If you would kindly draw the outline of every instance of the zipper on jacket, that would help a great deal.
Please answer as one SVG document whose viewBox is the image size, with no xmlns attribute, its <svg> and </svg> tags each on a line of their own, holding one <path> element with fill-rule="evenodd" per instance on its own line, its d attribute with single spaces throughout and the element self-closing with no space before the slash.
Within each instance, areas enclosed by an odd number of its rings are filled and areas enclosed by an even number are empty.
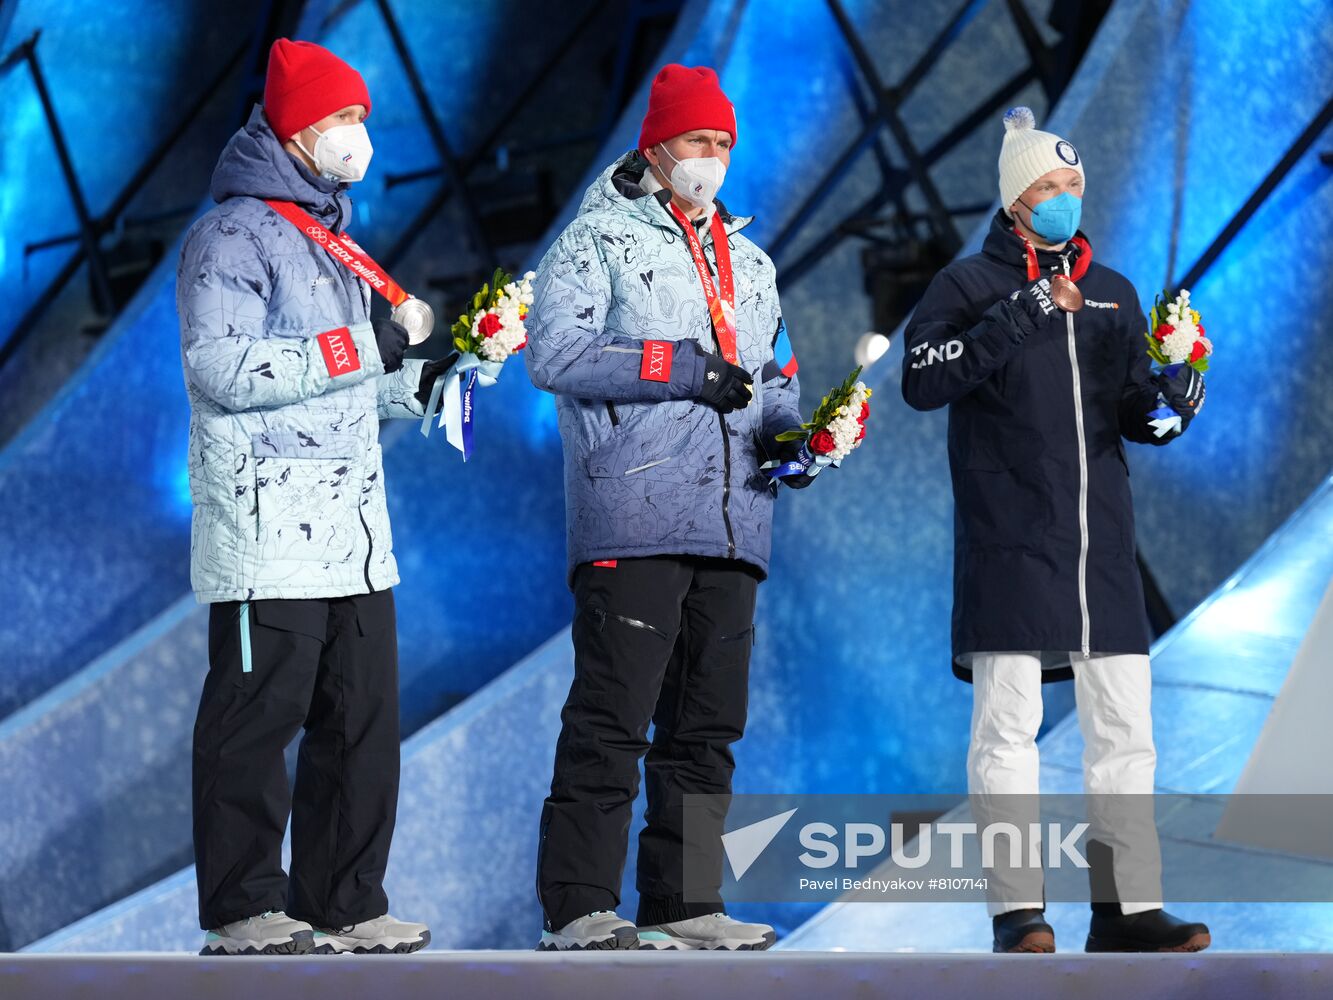
<svg viewBox="0 0 1333 1000">
<path fill-rule="evenodd" d="M 364 531 L 366 535 L 368 544 L 368 549 L 364 567 L 364 573 L 365 579 L 369 593 L 374 593 L 375 589 L 371 581 L 370 565 L 373 553 L 373 538 L 362 511 L 362 505 L 358 504 L 358 515 Z"/>
<path fill-rule="evenodd" d="M 1084 661 L 1090 658 L 1090 613 L 1088 604 L 1086 571 L 1089 548 L 1088 499 L 1088 468 L 1081 393 L 1081 379 L 1075 337 L 1074 317 L 1072 312 L 1066 312 L 1068 345 L 1072 374 L 1079 461 L 1079 501 L 1078 506 L 1080 537 L 1080 550 L 1078 568 L 1078 588 L 1081 617 L 1081 650 Z M 1070 273 L 1068 255 L 1062 257 L 1063 269 L 1066 276 Z"/>
<path fill-rule="evenodd" d="M 607 410 L 611 423 L 613 427 L 618 426 L 619 420 L 613 401 L 607 400 L 606 405 Z"/>
<path fill-rule="evenodd" d="M 729 559 L 736 558 L 736 547 L 729 512 L 731 461 L 729 434 L 724 414 L 718 413 L 722 437 L 724 466 L 722 516 L 726 533 Z M 716 280 L 717 274 L 716 267 L 705 251 L 704 258 L 709 267 L 710 273 Z M 710 323 L 710 332 L 716 339 L 716 334 Z M 707 244 L 701 244 L 706 251 Z M 714 258 L 717 250 L 714 246 Z"/>
<path fill-rule="evenodd" d="M 732 526 L 729 515 L 731 460 L 729 434 L 724 414 L 718 413 L 722 437 L 724 465 L 724 473 L 722 507 L 722 515 L 727 538 L 728 550 L 728 558 L 736 558 L 736 548 Z"/>
</svg>

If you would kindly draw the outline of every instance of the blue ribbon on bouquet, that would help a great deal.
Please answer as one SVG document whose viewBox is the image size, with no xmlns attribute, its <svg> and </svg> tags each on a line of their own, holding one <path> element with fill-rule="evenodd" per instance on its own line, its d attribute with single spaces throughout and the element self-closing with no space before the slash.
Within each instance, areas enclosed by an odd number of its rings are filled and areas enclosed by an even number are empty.
<svg viewBox="0 0 1333 1000">
<path fill-rule="evenodd" d="M 445 428 L 447 442 L 461 452 L 466 463 L 472 451 L 475 408 L 474 395 L 477 388 L 494 386 L 504 363 L 484 361 L 471 353 L 463 353 L 448 372 L 439 377 L 433 385 L 421 426 L 421 434 L 428 438 L 438 406 L 438 426 Z"/>
<path fill-rule="evenodd" d="M 774 460 L 763 464 L 761 468 L 770 479 L 778 479 L 789 475 L 806 474 L 812 478 L 825 468 L 831 465 L 836 467 L 838 463 L 824 455 L 815 455 L 809 451 L 808 442 L 803 442 L 796 458 L 784 463 Z"/>
<path fill-rule="evenodd" d="M 1154 435 L 1159 438 L 1180 429 L 1183 423 L 1182 419 L 1167 403 L 1163 394 L 1159 392 L 1157 396 L 1158 407 L 1149 412 L 1149 425 L 1153 430 Z M 1182 362 L 1165 366 L 1159 373 L 1168 378 L 1174 377 L 1183 366 Z"/>
</svg>

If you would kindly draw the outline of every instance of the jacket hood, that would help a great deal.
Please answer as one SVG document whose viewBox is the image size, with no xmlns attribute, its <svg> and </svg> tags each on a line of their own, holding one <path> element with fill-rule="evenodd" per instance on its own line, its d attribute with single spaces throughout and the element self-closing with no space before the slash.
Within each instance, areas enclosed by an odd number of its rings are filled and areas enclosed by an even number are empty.
<svg viewBox="0 0 1333 1000">
<path fill-rule="evenodd" d="M 586 190 L 577 214 L 581 216 L 598 211 L 615 211 L 635 214 L 654 224 L 674 230 L 675 224 L 669 213 L 664 210 L 671 197 L 665 189 L 649 196 L 638 184 L 649 164 L 637 150 L 632 150 L 607 167 Z M 728 233 L 735 233 L 753 221 L 753 217 L 736 217 L 730 214 L 718 198 L 714 203 Z"/>
<path fill-rule="evenodd" d="M 345 192 L 347 185 L 315 176 L 283 149 L 268 123 L 261 106 L 256 105 L 246 125 L 232 136 L 222 152 L 212 177 L 210 194 L 217 203 L 239 196 L 292 201 L 326 224 L 331 220 L 341 222 L 350 216 L 350 201 Z"/>
<path fill-rule="evenodd" d="M 983 243 L 982 252 L 988 256 L 1026 272 L 1027 263 L 1026 252 L 1023 241 L 1014 231 L 1014 222 L 1001 209 L 996 212 Z M 1081 254 L 1081 248 L 1072 240 L 1080 238 L 1088 244 L 1086 235 L 1080 229 L 1062 251 L 1037 248 L 1038 264 L 1043 271 L 1060 268 L 1061 259 L 1066 255 L 1070 256 L 1071 268 Z"/>
</svg>

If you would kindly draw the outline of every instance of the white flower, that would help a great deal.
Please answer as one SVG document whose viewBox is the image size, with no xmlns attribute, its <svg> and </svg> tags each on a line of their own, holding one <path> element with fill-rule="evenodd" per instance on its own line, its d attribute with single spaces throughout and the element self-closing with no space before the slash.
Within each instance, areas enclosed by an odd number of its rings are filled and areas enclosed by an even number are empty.
<svg viewBox="0 0 1333 1000">
<path fill-rule="evenodd" d="M 1163 352 L 1171 363 L 1185 362 L 1190 356 L 1194 344 L 1197 339 L 1197 330 L 1176 328 L 1162 340 L 1161 345 Z"/>
</svg>

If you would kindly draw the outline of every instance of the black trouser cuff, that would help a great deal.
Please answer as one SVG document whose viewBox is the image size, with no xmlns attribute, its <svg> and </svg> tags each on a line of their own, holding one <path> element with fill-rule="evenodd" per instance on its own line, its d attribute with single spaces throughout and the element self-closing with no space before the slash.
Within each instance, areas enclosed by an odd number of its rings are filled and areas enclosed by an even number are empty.
<svg viewBox="0 0 1333 1000">
<path fill-rule="evenodd" d="M 668 923 L 723 912 L 725 908 L 719 896 L 710 900 L 686 902 L 681 895 L 667 896 L 652 896 L 640 894 L 636 925 L 645 926 Z"/>
<path fill-rule="evenodd" d="M 556 933 L 573 921 L 597 911 L 614 911 L 620 902 L 618 896 L 608 890 L 586 885 L 559 885 L 555 886 L 543 886 L 540 893 L 546 919 L 545 929 Z"/>
<path fill-rule="evenodd" d="M 200 929 L 207 931 L 213 931 L 232 923 L 258 916 L 267 912 L 284 911 L 284 904 L 279 898 L 265 903 L 258 903 L 240 910 L 225 911 L 201 910 L 199 916 Z"/>
<path fill-rule="evenodd" d="M 290 904 L 285 914 L 290 918 L 304 922 L 317 929 L 335 929 L 353 926 L 386 915 L 387 910 L 384 906 L 370 907 L 360 911 L 350 911 L 327 913 L 323 915 L 317 915 L 312 911 L 307 911 Z"/>
</svg>

